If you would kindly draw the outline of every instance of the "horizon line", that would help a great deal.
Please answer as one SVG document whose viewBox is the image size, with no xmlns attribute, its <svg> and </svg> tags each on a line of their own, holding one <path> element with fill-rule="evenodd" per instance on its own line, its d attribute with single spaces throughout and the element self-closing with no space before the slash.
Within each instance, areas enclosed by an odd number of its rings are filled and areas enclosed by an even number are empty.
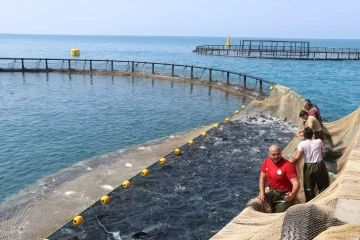
<svg viewBox="0 0 360 240">
<path fill-rule="evenodd" d="M 230 38 L 242 38 L 247 39 L 251 38 L 256 39 L 272 39 L 270 40 L 277 39 L 313 39 L 332 40 L 360 40 L 360 38 L 323 38 L 307 37 L 309 38 L 303 37 L 299 38 L 289 37 L 245 37 L 227 35 L 221 36 L 215 36 L 193 35 L 141 35 L 126 35 L 122 35 L 100 34 L 65 34 L 51 33 L 47 34 L 41 33 L 0 33 L 0 35 L 27 35 L 48 36 L 79 36 L 100 37 L 152 37 L 181 37 L 188 38 L 192 37 L 207 38 L 226 38 L 230 36 Z"/>
</svg>

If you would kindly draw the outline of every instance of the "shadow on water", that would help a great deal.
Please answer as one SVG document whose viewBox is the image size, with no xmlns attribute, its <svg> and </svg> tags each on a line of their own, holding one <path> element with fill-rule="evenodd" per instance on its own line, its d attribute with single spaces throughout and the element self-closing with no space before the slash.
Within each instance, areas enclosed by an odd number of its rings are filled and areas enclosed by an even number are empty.
<svg viewBox="0 0 360 240">
<path fill-rule="evenodd" d="M 127 189 L 117 188 L 109 194 L 111 200 L 109 204 L 103 205 L 98 202 L 81 214 L 85 220 L 81 227 L 76 227 L 70 222 L 49 237 L 52 239 L 195 239 L 208 239 L 216 233 L 223 227 L 245 207 L 248 199 L 255 196 L 258 191 L 258 174 L 261 162 L 266 156 L 269 145 L 278 144 L 284 148 L 291 139 L 295 130 L 293 126 L 275 117 L 262 115 L 257 117 L 246 117 L 240 120 L 222 124 L 218 129 L 211 129 L 206 137 L 200 136 L 194 139 L 195 145 L 182 145 L 180 156 L 172 153 L 167 156 L 167 163 L 163 165 L 156 163 L 148 168 L 150 172 L 149 176 L 143 177 L 139 174 L 131 180 L 131 187 Z"/>
</svg>

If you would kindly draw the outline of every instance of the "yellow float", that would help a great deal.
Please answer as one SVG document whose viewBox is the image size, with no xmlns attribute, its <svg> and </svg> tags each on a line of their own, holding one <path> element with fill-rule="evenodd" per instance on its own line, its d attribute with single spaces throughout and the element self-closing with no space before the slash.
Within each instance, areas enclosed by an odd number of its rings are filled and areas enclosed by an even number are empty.
<svg viewBox="0 0 360 240">
<path fill-rule="evenodd" d="M 165 164 L 166 162 L 166 158 L 161 158 L 159 161 L 160 164 Z"/>
<path fill-rule="evenodd" d="M 70 55 L 73 56 L 80 56 L 80 49 L 76 48 L 72 48 L 70 51 Z"/>
<path fill-rule="evenodd" d="M 101 203 L 104 204 L 108 204 L 110 201 L 110 197 L 108 196 L 103 196 L 100 200 Z"/>
<path fill-rule="evenodd" d="M 148 169 L 144 169 L 143 171 L 142 169 L 141 175 L 144 176 L 148 176 L 149 172 L 149 170 Z"/>
<path fill-rule="evenodd" d="M 79 216 L 74 217 L 72 221 L 75 226 L 78 226 L 82 224 L 84 220 L 82 216 L 78 215 Z"/>
<path fill-rule="evenodd" d="M 123 182 L 122 187 L 126 189 L 130 187 L 131 185 L 130 181 L 127 180 Z"/>
</svg>

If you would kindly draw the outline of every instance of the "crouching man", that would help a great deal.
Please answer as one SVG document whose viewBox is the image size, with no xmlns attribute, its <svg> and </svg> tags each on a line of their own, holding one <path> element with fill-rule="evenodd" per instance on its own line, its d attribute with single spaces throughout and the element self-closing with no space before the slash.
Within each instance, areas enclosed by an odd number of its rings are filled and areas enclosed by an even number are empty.
<svg viewBox="0 0 360 240">
<path fill-rule="evenodd" d="M 294 165 L 290 162 L 282 157 L 282 153 L 280 147 L 277 145 L 273 145 L 269 147 L 268 157 L 264 161 L 261 167 L 261 171 L 260 175 L 259 184 L 260 193 L 258 197 L 262 202 L 266 201 L 271 208 L 273 213 L 278 213 L 286 211 L 288 208 L 294 204 L 296 195 L 299 189 L 299 181 L 297 177 L 297 173 Z M 265 193 L 266 182 L 267 180 L 270 191 Z"/>
</svg>

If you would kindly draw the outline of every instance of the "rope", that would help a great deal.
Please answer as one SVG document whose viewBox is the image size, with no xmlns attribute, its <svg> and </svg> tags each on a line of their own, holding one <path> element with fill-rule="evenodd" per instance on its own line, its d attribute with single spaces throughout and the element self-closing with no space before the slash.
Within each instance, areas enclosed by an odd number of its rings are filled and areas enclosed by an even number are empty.
<svg viewBox="0 0 360 240">
<path fill-rule="evenodd" d="M 185 77 L 187 71 L 187 67 L 188 66 L 184 67 L 183 71 L 182 78 L 186 78 Z"/>
<path fill-rule="evenodd" d="M 139 66 L 139 63 L 134 63 L 134 72 L 136 72 Z"/>
<path fill-rule="evenodd" d="M 149 63 L 145 63 L 144 68 L 145 68 L 145 72 L 147 73 L 152 71 L 151 64 Z"/>
<path fill-rule="evenodd" d="M 160 193 L 154 192 L 149 191 L 142 188 L 139 189 L 145 192 L 147 192 L 151 194 L 154 194 L 162 196 L 164 198 L 184 198 L 180 196 L 179 196 L 176 194 L 169 194 L 165 195 Z"/>
<path fill-rule="evenodd" d="M 90 207 L 91 210 L 96 219 L 100 226 L 104 229 L 106 233 L 111 234 L 115 237 L 113 238 L 119 239 L 117 240 L 122 240 L 121 235 L 120 237 L 120 232 L 110 232 L 106 229 L 104 225 L 102 225 L 94 211 L 92 207 Z"/>
<path fill-rule="evenodd" d="M 145 64 L 147 63 L 143 63 L 142 68 L 141 66 L 141 71 L 139 72 L 144 72 Z M 145 71 L 146 73 L 146 68 Z"/>
<path fill-rule="evenodd" d="M 200 78 L 201 80 L 205 71 L 205 68 L 204 68 L 201 74 Z"/>
<path fill-rule="evenodd" d="M 13 62 L 8 65 L 12 67 L 9 68 L 13 69 L 16 63 L 16 60 L 13 61 Z"/>
<path fill-rule="evenodd" d="M 223 82 L 224 78 L 224 72 L 223 70 L 220 78 L 220 81 Z"/>
<path fill-rule="evenodd" d="M 36 69 L 39 69 L 41 62 L 41 58 L 37 63 Z"/>
<path fill-rule="evenodd" d="M 105 71 L 107 71 L 108 64 L 108 60 L 107 59 L 105 67 Z"/>
</svg>

